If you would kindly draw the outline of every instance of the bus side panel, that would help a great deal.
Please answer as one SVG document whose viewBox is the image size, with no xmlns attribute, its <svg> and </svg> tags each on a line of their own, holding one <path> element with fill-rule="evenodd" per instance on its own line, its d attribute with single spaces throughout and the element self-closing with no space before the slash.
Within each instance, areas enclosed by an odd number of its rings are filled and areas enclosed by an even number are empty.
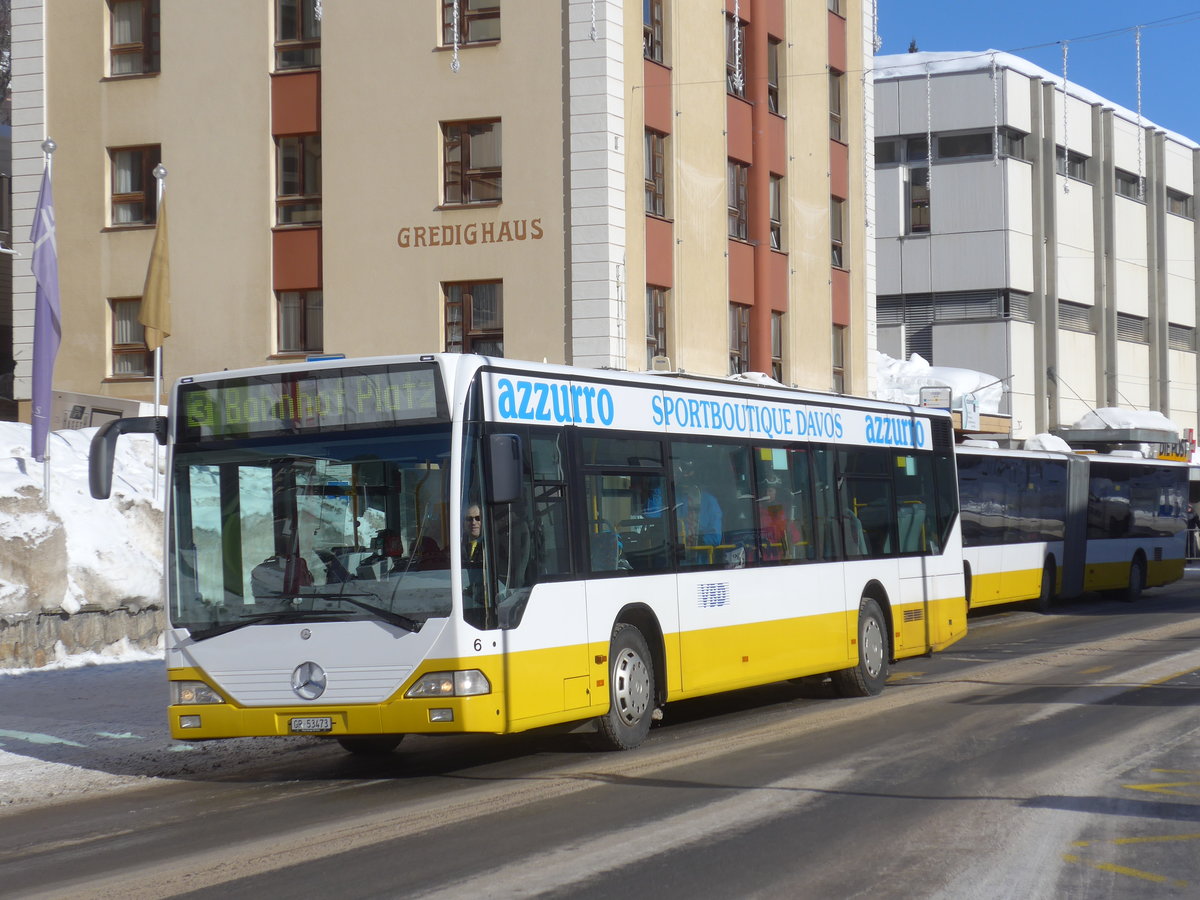
<svg viewBox="0 0 1200 900">
<path fill-rule="evenodd" d="M 897 658 L 917 655 L 946 646 L 965 635 L 967 625 L 962 573 L 949 555 L 902 558 L 900 562 L 900 594 L 892 600 L 893 634 L 893 655 Z"/>
<path fill-rule="evenodd" d="M 713 570 L 679 573 L 680 655 L 683 693 L 689 696 L 847 667 L 855 659 L 850 656 L 847 601 L 841 564 L 814 564 L 731 570 Z"/>
<path fill-rule="evenodd" d="M 1040 594 L 1042 577 L 1049 545 L 1043 541 L 1033 541 L 1026 543 L 1012 543 L 1003 545 L 1004 570 L 1001 576 L 1000 602 L 1017 602 L 1035 598 Z"/>
<path fill-rule="evenodd" d="M 508 730 L 517 731 L 552 722 L 587 717 L 591 706 L 607 701 L 607 691 L 598 697 L 592 689 L 586 594 L 583 581 L 540 584 L 534 587 L 519 625 L 512 629 L 482 633 L 485 641 L 498 636 L 504 649 L 505 671 L 505 703 Z"/>
</svg>

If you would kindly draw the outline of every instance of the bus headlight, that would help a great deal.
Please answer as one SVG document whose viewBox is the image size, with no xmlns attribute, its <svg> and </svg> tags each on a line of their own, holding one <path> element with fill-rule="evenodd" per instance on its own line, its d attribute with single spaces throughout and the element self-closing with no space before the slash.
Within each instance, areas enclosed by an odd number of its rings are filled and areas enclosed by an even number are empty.
<svg viewBox="0 0 1200 900">
<path fill-rule="evenodd" d="M 205 704 L 220 704 L 226 701 L 205 683 L 196 681 L 171 681 L 170 684 L 171 704 L 176 705 Z"/>
<path fill-rule="evenodd" d="M 408 698 L 424 698 L 483 695 L 491 692 L 490 682 L 480 670 L 463 670 L 450 672 L 433 672 L 424 674 L 404 695 Z"/>
</svg>

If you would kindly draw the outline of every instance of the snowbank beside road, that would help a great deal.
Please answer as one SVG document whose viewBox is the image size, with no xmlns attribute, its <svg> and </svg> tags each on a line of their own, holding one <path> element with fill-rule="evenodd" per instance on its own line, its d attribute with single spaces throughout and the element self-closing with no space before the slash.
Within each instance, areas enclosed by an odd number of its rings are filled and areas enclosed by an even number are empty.
<svg viewBox="0 0 1200 900">
<path fill-rule="evenodd" d="M 49 497 L 44 494 L 44 467 L 30 458 L 30 427 L 24 424 L 0 422 L 0 623 L 11 623 L 45 612 L 74 614 L 82 610 L 141 609 L 162 604 L 162 497 L 154 497 L 154 442 L 149 435 L 126 435 L 118 442 L 111 499 L 95 501 L 89 493 L 87 474 L 88 448 L 95 429 L 53 432 L 49 437 L 50 466 Z"/>
</svg>

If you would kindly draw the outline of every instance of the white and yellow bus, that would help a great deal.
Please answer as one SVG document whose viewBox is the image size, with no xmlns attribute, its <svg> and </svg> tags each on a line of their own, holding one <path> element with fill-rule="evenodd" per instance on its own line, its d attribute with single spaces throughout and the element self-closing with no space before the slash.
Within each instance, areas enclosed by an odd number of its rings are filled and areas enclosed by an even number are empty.
<svg viewBox="0 0 1200 900">
<path fill-rule="evenodd" d="M 880 692 L 893 660 L 943 648 L 965 634 L 966 614 L 951 421 L 943 412 L 735 381 L 582 369 L 464 355 L 439 355 L 324 361 L 183 378 L 174 386 L 167 417 L 116 420 L 99 430 L 92 445 L 92 492 L 108 497 L 115 441 L 121 432 L 152 432 L 169 447 L 166 661 L 171 690 L 170 728 L 179 740 L 314 733 L 335 738 L 351 751 L 389 751 L 407 733 L 510 732 L 577 722 L 607 748 L 636 747 L 669 701 L 826 672 L 845 696 Z"/>
<path fill-rule="evenodd" d="M 1134 453 L 1103 454 L 1005 450 L 980 446 L 959 446 L 956 450 L 968 599 L 971 608 L 1027 601 L 1045 613 L 1054 599 L 1075 596 L 1086 591 L 1103 591 L 1135 600 L 1144 588 L 1164 585 L 1182 578 L 1185 557 L 1188 467 L 1180 463 L 1144 458 Z"/>
</svg>

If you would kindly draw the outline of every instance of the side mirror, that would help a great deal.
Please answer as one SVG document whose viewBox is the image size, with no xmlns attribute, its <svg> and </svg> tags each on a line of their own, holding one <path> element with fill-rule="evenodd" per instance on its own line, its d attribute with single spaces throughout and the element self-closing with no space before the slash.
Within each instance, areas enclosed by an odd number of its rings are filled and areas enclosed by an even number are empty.
<svg viewBox="0 0 1200 900">
<path fill-rule="evenodd" d="M 494 504 L 511 502 L 521 497 L 522 487 L 522 459 L 520 437 L 514 434 L 494 434 L 487 437 L 487 501 Z"/>
<path fill-rule="evenodd" d="M 167 419 L 163 416 L 152 417 L 133 417 L 110 420 L 99 427 L 91 442 L 89 453 L 89 484 L 91 495 L 96 499 L 107 499 L 110 495 L 115 449 L 118 437 L 126 433 L 153 433 L 160 445 L 167 444 Z"/>
</svg>

